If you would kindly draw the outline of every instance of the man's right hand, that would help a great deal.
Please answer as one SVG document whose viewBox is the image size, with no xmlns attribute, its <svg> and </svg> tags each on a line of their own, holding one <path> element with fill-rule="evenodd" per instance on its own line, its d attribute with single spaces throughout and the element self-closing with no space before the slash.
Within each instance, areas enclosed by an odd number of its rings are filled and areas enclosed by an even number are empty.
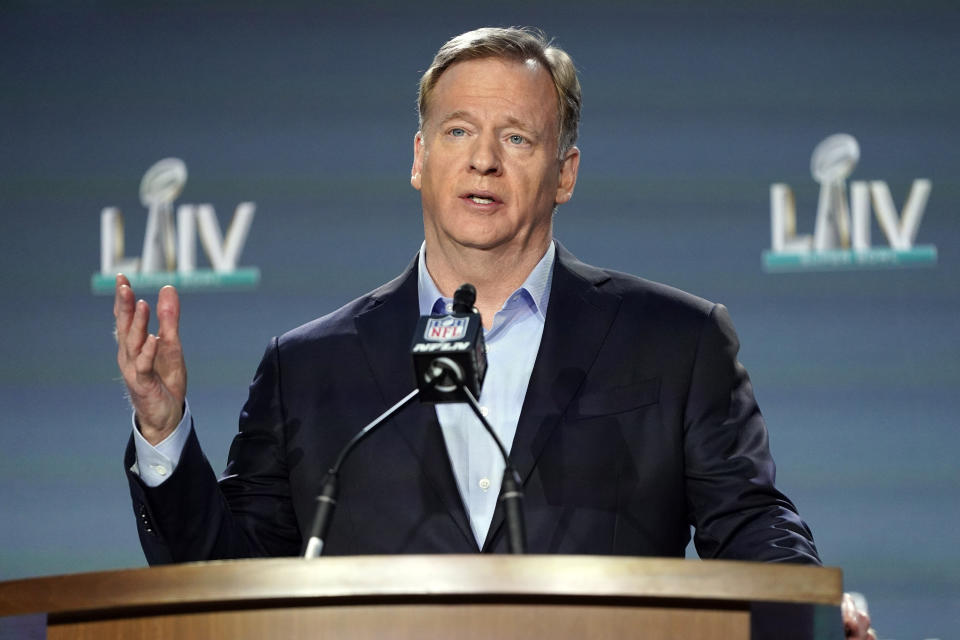
<svg viewBox="0 0 960 640">
<path fill-rule="evenodd" d="M 118 345 L 118 363 L 134 409 L 141 434 L 152 445 L 158 444 L 174 430 L 182 418 L 186 389 L 187 373 L 178 331 L 180 306 L 175 287 L 165 286 L 160 290 L 157 303 L 158 329 L 156 336 L 147 332 L 150 313 L 149 305 L 143 300 L 136 301 L 128 279 L 123 274 L 117 274 L 114 313 L 116 324 L 116 337 Z"/>
</svg>

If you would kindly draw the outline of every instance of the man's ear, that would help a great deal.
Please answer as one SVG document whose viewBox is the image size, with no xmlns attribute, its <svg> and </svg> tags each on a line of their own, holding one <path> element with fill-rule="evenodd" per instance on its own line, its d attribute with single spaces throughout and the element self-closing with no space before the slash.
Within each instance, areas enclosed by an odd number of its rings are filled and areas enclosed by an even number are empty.
<svg viewBox="0 0 960 640">
<path fill-rule="evenodd" d="M 564 158 L 560 164 L 560 171 L 558 185 L 555 200 L 556 205 L 563 204 L 569 201 L 572 197 L 577 178 L 580 158 L 580 151 L 576 146 L 572 146 L 566 153 Z"/>
<path fill-rule="evenodd" d="M 422 185 L 421 174 L 425 151 L 422 132 L 418 131 L 415 136 L 414 141 L 413 165 L 412 165 L 410 182 L 414 189 L 419 191 Z"/>
</svg>

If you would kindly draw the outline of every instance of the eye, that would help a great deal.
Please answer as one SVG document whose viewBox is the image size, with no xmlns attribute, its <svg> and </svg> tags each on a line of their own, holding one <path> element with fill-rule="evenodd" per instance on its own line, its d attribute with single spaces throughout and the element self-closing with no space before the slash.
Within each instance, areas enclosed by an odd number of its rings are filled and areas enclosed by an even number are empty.
<svg viewBox="0 0 960 640">
<path fill-rule="evenodd" d="M 455 127 L 448 131 L 448 135 L 455 137 L 462 137 L 466 135 L 466 131 L 463 128 Z"/>
<path fill-rule="evenodd" d="M 513 134 L 508 137 L 508 139 L 511 144 L 518 145 L 526 143 L 527 141 L 525 137 L 521 135 L 517 134 Z"/>
</svg>

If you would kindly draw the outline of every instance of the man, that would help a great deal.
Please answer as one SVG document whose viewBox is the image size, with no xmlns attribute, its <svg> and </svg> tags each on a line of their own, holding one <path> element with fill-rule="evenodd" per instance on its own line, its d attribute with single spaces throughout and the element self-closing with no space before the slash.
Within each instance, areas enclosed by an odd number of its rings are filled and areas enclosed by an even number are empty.
<svg viewBox="0 0 960 640">
<path fill-rule="evenodd" d="M 415 138 L 411 185 L 421 192 L 425 241 L 416 259 L 400 277 L 338 310 L 271 341 L 254 379 L 224 476 L 218 483 L 200 451 L 186 400 L 186 370 L 178 337 L 179 301 L 171 286 L 159 292 L 157 336 L 147 334 L 149 308 L 118 275 L 115 308 L 120 365 L 135 411 L 136 423 L 126 459 L 141 541 L 150 563 L 246 556 L 299 554 L 323 473 L 342 445 L 364 424 L 416 386 L 406 347 L 419 315 L 443 310 L 460 283 L 474 283 L 489 347 L 489 370 L 480 400 L 522 475 L 529 552 L 683 556 L 692 523 L 701 557 L 819 563 L 812 536 L 789 500 L 775 489 L 766 431 L 745 372 L 736 360 L 737 340 L 724 308 L 659 284 L 585 265 L 552 240 L 553 209 L 572 198 L 581 156 L 576 146 L 581 90 L 570 57 L 535 34 L 517 29 L 480 29 L 454 38 L 441 48 L 420 84 L 420 129 Z M 323 552 L 330 554 L 502 551 L 506 545 L 502 514 L 496 503 L 503 463 L 469 411 L 456 405 L 410 407 L 355 452 L 343 468 L 340 504 Z"/>
</svg>

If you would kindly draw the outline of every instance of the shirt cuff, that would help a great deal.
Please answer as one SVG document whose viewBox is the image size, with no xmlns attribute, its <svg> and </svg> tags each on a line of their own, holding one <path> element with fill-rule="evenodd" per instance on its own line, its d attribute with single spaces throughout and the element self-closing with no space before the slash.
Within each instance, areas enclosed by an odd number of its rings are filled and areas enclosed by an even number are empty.
<svg viewBox="0 0 960 640">
<path fill-rule="evenodd" d="M 185 400 L 183 417 L 173 432 L 155 446 L 150 444 L 142 435 L 137 427 L 134 414 L 132 418 L 136 460 L 130 469 L 133 473 L 137 474 L 148 487 L 155 487 L 160 485 L 172 474 L 178 463 L 192 428 L 192 418 L 188 402 Z"/>
</svg>

